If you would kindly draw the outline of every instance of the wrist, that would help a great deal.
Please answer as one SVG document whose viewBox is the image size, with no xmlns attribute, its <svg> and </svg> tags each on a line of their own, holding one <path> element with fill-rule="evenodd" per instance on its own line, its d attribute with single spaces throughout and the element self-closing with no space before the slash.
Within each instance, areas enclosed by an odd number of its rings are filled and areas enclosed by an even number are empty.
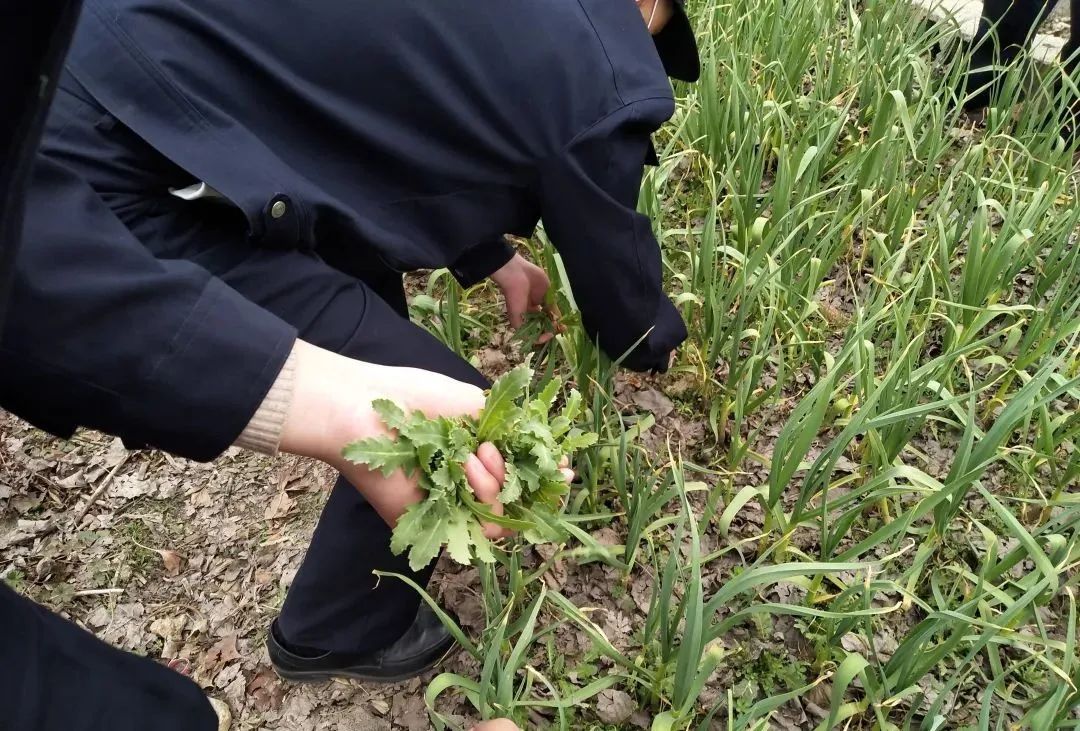
<svg viewBox="0 0 1080 731">
<path fill-rule="evenodd" d="M 470 287 L 478 283 L 506 264 L 515 254 L 515 248 L 503 237 L 496 241 L 475 247 L 465 252 L 449 269 L 464 289 Z"/>
<path fill-rule="evenodd" d="M 294 347 L 256 412 L 235 442 L 233 446 L 272 456 L 277 454 L 293 398 L 295 369 L 297 356 Z"/>
<path fill-rule="evenodd" d="M 281 451 L 311 457 L 335 466 L 341 461 L 341 448 L 350 441 L 374 435 L 378 429 L 378 420 L 370 404 L 377 396 L 381 379 L 380 367 L 354 360 L 298 340 L 295 352 L 295 366 L 293 398 L 281 437 Z"/>
</svg>

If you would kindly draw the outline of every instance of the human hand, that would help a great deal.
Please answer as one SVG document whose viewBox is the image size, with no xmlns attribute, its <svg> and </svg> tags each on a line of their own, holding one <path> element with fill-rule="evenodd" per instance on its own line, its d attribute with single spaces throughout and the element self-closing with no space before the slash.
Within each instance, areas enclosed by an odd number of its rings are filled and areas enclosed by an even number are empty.
<svg viewBox="0 0 1080 731">
<path fill-rule="evenodd" d="M 419 369 L 381 366 L 350 359 L 298 340 L 296 346 L 297 361 L 293 400 L 281 439 L 281 451 L 313 457 L 334 466 L 358 489 L 387 523 L 393 527 L 408 506 L 424 499 L 415 477 L 407 477 L 401 470 L 389 477 L 347 461 L 341 455 L 342 448 L 349 442 L 390 433 L 371 405 L 375 399 L 390 399 L 407 412 L 421 411 L 429 417 L 478 415 L 485 403 L 484 392 L 476 387 L 436 373 Z M 466 463 L 466 476 L 478 500 L 488 505 L 496 516 L 505 512 L 497 498 L 505 478 L 505 462 L 493 444 L 484 443 Z M 485 525 L 485 535 L 491 539 L 507 537 L 511 531 L 490 523 Z"/>
<path fill-rule="evenodd" d="M 514 723 L 506 719 L 497 719 L 481 723 L 472 729 L 472 731 L 522 731 Z"/>
<path fill-rule="evenodd" d="M 511 260 L 492 275 L 492 279 L 499 288 L 503 296 L 510 325 L 516 330 L 524 324 L 526 313 L 537 312 L 542 310 L 545 298 L 550 286 L 550 280 L 544 269 L 530 262 L 518 253 Z"/>
</svg>

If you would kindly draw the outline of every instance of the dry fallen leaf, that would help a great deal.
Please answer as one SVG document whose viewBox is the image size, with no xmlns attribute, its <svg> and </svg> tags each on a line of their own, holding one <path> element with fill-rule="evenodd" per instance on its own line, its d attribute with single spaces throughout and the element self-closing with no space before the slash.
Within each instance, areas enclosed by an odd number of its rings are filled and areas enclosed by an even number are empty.
<svg viewBox="0 0 1080 731">
<path fill-rule="evenodd" d="M 642 391 L 635 392 L 632 397 L 633 403 L 638 407 L 653 414 L 658 420 L 671 414 L 674 410 L 674 406 L 671 400 L 655 389 L 650 388 Z"/>
<path fill-rule="evenodd" d="M 86 474 L 83 470 L 77 470 L 66 477 L 55 480 L 57 485 L 66 489 L 78 489 L 85 488 L 89 483 Z"/>
<path fill-rule="evenodd" d="M 534 548 L 542 560 L 546 562 L 551 562 L 543 575 L 543 580 L 547 583 L 549 587 L 557 591 L 562 589 L 568 577 L 568 571 L 564 561 L 560 560 L 552 561 L 558 551 L 555 546 L 547 544 L 535 545 Z"/>
<path fill-rule="evenodd" d="M 156 480 L 150 479 L 144 480 L 131 475 L 124 475 L 115 479 L 109 489 L 108 495 L 128 500 L 157 493 L 158 487 Z"/>
<path fill-rule="evenodd" d="M 237 635 L 227 635 L 217 642 L 200 660 L 198 677 L 208 679 L 215 678 L 228 663 L 239 659 L 240 655 L 237 648 Z"/>
<path fill-rule="evenodd" d="M 601 545 L 607 547 L 617 547 L 623 545 L 623 540 L 615 530 L 609 527 L 603 527 L 591 533 L 592 537 Z"/>
<path fill-rule="evenodd" d="M 218 731 L 228 731 L 232 722 L 232 714 L 231 709 L 228 704 L 221 700 L 211 697 L 208 699 L 213 708 L 218 718 Z"/>
<path fill-rule="evenodd" d="M 188 622 L 188 615 L 178 615 L 171 617 L 162 617 L 155 620 L 149 625 L 149 631 L 164 640 L 161 657 L 166 658 L 174 658 L 178 652 L 184 630 Z"/>
<path fill-rule="evenodd" d="M 127 460 L 130 455 L 129 451 L 120 438 L 114 438 L 110 443 L 108 450 L 104 457 L 104 463 L 106 467 L 112 468 Z"/>
<path fill-rule="evenodd" d="M 213 648 L 220 652 L 220 656 L 223 663 L 227 663 L 240 658 L 240 654 L 237 648 L 237 635 L 228 635 L 220 640 Z"/>
<path fill-rule="evenodd" d="M 828 708 L 831 702 L 831 684 L 828 682 L 822 682 L 812 687 L 807 693 L 804 700 L 808 702 L 808 709 L 811 713 L 815 713 L 814 707 Z"/>
<path fill-rule="evenodd" d="M 500 375 L 507 370 L 507 364 L 508 362 L 506 354 L 501 350 L 493 348 L 486 348 L 479 353 L 478 357 L 480 369 L 487 374 L 494 376 Z"/>
<path fill-rule="evenodd" d="M 865 656 L 869 654 L 868 648 L 863 638 L 855 633 L 847 633 L 841 639 L 841 645 L 843 649 L 849 652 L 860 654 Z"/>
<path fill-rule="evenodd" d="M 246 693 L 250 696 L 253 707 L 260 712 L 266 712 L 272 710 L 277 710 L 281 707 L 285 692 L 284 686 L 272 670 L 263 670 L 254 677 L 247 686 Z"/>
<path fill-rule="evenodd" d="M 150 623 L 150 631 L 163 639 L 169 639 L 172 637 L 179 637 L 188 623 L 188 614 L 177 614 L 176 617 L 162 617 L 157 619 Z"/>
<path fill-rule="evenodd" d="M 189 499 L 190 503 L 193 508 L 203 508 L 210 507 L 214 501 L 208 489 L 204 488 L 191 494 Z"/>
<path fill-rule="evenodd" d="M 167 549 L 155 549 L 155 551 L 162 559 L 165 571 L 168 576 L 178 576 L 181 570 L 184 561 L 183 557 L 175 551 Z"/>
<path fill-rule="evenodd" d="M 282 518 L 288 515 L 291 511 L 294 505 L 294 500 L 288 495 L 286 491 L 282 490 L 277 493 L 266 509 L 264 514 L 265 520 L 273 520 Z"/>
<path fill-rule="evenodd" d="M 625 691 L 608 689 L 600 692 L 597 698 L 596 707 L 597 716 L 604 724 L 621 724 L 631 717 L 636 709 L 636 705 L 631 697 Z"/>
<path fill-rule="evenodd" d="M 430 722 L 424 701 L 421 695 L 414 693 L 398 693 L 393 696 L 392 719 L 394 723 L 410 731 L 427 731 L 430 727 Z"/>
</svg>

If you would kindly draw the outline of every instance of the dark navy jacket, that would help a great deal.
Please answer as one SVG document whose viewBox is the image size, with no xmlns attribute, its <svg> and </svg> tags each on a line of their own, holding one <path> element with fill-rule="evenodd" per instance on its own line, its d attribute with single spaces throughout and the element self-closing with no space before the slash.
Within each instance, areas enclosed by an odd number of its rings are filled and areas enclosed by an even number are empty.
<svg viewBox="0 0 1080 731">
<path fill-rule="evenodd" d="M 108 112 L 108 119 L 53 119 L 31 197 L 26 237 L 41 244 L 24 257 L 16 305 L 33 319 L 19 319 L 5 331 L 2 356 L 21 371 L 60 373 L 64 386 L 46 394 L 47 408 L 36 407 L 36 422 L 62 434 L 83 423 L 193 456 L 211 457 L 240 432 L 275 376 L 295 336 L 291 329 L 188 262 L 153 259 L 144 244 L 161 233 L 136 215 L 143 205 L 197 181 L 206 182 L 245 212 L 253 246 L 312 248 L 359 245 L 398 270 L 449 266 L 466 285 L 490 274 L 511 256 L 501 234 L 530 232 L 539 218 L 564 260 L 587 330 L 616 358 L 646 336 L 625 362 L 634 369 L 663 368 L 670 352 L 686 336 L 683 324 L 661 288 L 661 261 L 649 221 L 634 211 L 642 169 L 652 158 L 650 135 L 673 111 L 672 91 L 636 7 L 630 0 L 336 0 L 223 3 L 218 0 L 88 0 L 67 62 L 73 93 L 86 94 Z M 124 124 L 171 164 L 164 165 L 139 150 L 72 149 L 70 124 Z M 29 404 L 30 376 L 6 395 Z M 91 422 L 73 412 L 71 403 L 94 404 Z M 204 373 L 210 352 L 231 368 Z M 171 415 L 171 425 L 145 413 L 149 403 Z M 218 425 L 193 441 L 191 433 L 205 423 Z M 63 342 L 64 348 L 34 348 L 38 342 Z M 115 320 L 111 332 L 93 325 Z"/>
<path fill-rule="evenodd" d="M 78 14 L 79 4 L 76 0 L 44 0 L 33 3 L 7 3 L 0 10 L 0 66 L 6 70 L 0 81 L 0 153 L 0 327 L 4 322 L 9 300 L 9 290 L 14 273 L 14 260 L 19 247 L 26 190 L 49 103 L 52 98 Z"/>
</svg>

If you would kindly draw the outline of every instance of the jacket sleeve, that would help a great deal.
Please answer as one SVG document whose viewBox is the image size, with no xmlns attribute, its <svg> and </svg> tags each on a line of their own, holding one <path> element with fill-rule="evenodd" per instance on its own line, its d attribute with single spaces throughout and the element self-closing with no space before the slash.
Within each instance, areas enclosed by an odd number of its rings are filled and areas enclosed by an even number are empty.
<svg viewBox="0 0 1080 731">
<path fill-rule="evenodd" d="M 652 158 L 651 134 L 671 113 L 671 100 L 658 98 L 627 106 L 588 129 L 568 145 L 562 154 L 547 164 L 541 175 L 542 220 L 549 238 L 562 257 L 587 331 L 613 360 L 624 356 L 623 365 L 636 371 L 666 371 L 670 354 L 687 336 L 686 328 L 673 304 L 663 291 L 660 251 L 648 218 L 636 210 L 643 168 Z"/>
<path fill-rule="evenodd" d="M 86 182 L 60 162 L 40 156 L 28 197 L 23 242 L 16 259 L 11 305 L 0 344 L 0 404 L 43 429 L 67 437 L 80 425 L 118 435 L 130 446 L 152 446 L 197 460 L 211 460 L 234 442 L 258 408 L 289 355 L 297 334 L 289 325 L 246 299 L 198 266 L 179 260 L 157 260 L 122 224 Z"/>
<path fill-rule="evenodd" d="M 7 3 L 0 14 L 0 68 L 5 68 L 5 77 L 0 86 L 0 153 L 0 327 L 4 321 L 22 220 L 25 189 L 50 102 L 54 95 L 58 78 L 80 8 L 79 0 L 39 0 L 32 3 Z"/>
<path fill-rule="evenodd" d="M 475 285 L 500 269 L 515 255 L 515 249 L 505 238 L 501 237 L 496 240 L 483 243 L 466 251 L 450 268 L 451 272 L 461 285 L 466 288 Z"/>
</svg>

